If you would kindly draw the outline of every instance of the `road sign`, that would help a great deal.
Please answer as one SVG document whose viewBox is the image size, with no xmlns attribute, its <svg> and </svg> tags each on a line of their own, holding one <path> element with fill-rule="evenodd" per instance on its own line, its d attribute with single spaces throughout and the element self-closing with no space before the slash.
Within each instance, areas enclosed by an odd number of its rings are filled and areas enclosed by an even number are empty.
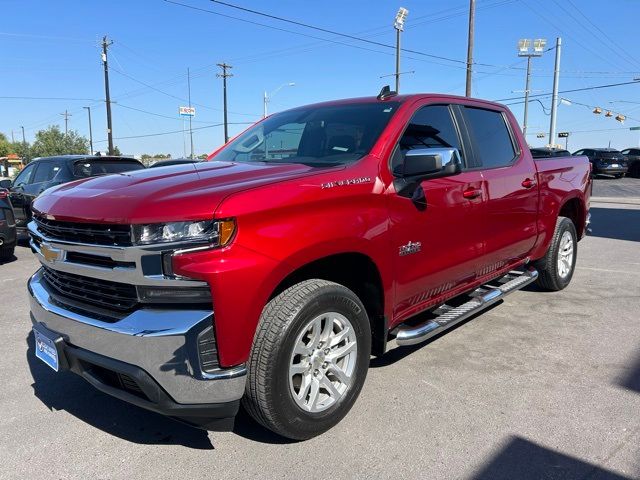
<svg viewBox="0 0 640 480">
<path fill-rule="evenodd" d="M 191 117 L 195 116 L 195 107 L 180 106 L 179 109 L 179 115 L 182 116 L 187 117 Z"/>
<path fill-rule="evenodd" d="M 543 133 L 539 133 L 535 136 L 538 138 L 545 138 L 545 134 Z"/>
<path fill-rule="evenodd" d="M 640 130 L 640 126 L 636 126 L 638 127 L 630 127 L 629 131 L 630 130 L 635 131 L 637 130 Z"/>
<path fill-rule="evenodd" d="M 569 137 L 570 133 L 571 132 L 559 132 L 558 135 L 559 138 L 565 138 Z"/>
</svg>

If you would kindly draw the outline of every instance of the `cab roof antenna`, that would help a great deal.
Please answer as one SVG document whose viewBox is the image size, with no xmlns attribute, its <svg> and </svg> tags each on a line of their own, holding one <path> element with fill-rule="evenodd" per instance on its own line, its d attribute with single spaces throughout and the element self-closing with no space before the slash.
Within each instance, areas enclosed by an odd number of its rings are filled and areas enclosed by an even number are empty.
<svg viewBox="0 0 640 480">
<path fill-rule="evenodd" d="M 378 100 L 385 100 L 389 98 L 393 97 L 397 95 L 397 92 L 391 90 L 389 85 L 385 85 L 381 90 L 377 97 Z"/>
</svg>

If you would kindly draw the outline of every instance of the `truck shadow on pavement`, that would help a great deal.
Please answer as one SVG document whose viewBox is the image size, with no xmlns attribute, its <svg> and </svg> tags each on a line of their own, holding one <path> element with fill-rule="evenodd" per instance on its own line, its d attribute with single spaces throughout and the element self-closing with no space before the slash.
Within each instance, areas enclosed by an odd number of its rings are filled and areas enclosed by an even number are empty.
<svg viewBox="0 0 640 480">
<path fill-rule="evenodd" d="M 631 480 L 631 477 L 627 477 L 576 458 L 542 446 L 520 437 L 512 436 L 505 447 L 493 456 L 470 480 L 531 480 L 550 479 L 567 480 Z"/>
<path fill-rule="evenodd" d="M 590 207 L 592 232 L 589 236 L 631 241 L 640 241 L 640 209 L 626 209 L 606 208 L 598 207 Z"/>
<path fill-rule="evenodd" d="M 35 396 L 53 411 L 64 410 L 85 422 L 110 434 L 135 443 L 146 444 L 175 444 L 197 449 L 214 449 L 206 431 L 193 428 L 155 413 L 134 406 L 103 393 L 94 388 L 82 378 L 70 372 L 62 372 L 56 373 L 35 357 L 33 336 L 31 332 L 27 338 L 28 349 L 27 360 L 34 381 L 32 385 Z"/>
<path fill-rule="evenodd" d="M 415 345 L 403 346 L 399 346 L 388 351 L 382 357 L 376 357 L 371 359 L 369 364 L 370 368 L 377 368 L 386 367 L 391 365 L 426 347 L 443 336 L 451 333 L 477 318 L 484 315 L 503 303 L 505 300 L 500 300 L 489 307 L 473 315 L 467 319 L 454 326 L 447 329 L 426 341 Z M 426 318 L 421 315 L 417 315 L 413 320 L 418 324 Z"/>
<path fill-rule="evenodd" d="M 72 372 L 62 372 L 56 373 L 35 357 L 33 333 L 29 333 L 27 340 L 27 362 L 34 381 L 32 385 L 35 396 L 52 411 L 63 410 L 92 426 L 112 435 L 134 443 L 154 445 L 181 445 L 189 448 L 213 451 L 214 447 L 207 431 L 195 428 L 150 411 L 137 407 L 98 391 L 83 379 Z M 255 422 L 241 409 L 236 419 L 233 433 L 256 442 L 276 444 L 292 443 L 290 441 L 271 432 Z"/>
<path fill-rule="evenodd" d="M 619 380 L 618 384 L 624 388 L 631 390 L 637 393 L 640 393 L 640 356 L 639 354 L 634 364 L 630 367 L 629 371 L 622 376 Z"/>
</svg>

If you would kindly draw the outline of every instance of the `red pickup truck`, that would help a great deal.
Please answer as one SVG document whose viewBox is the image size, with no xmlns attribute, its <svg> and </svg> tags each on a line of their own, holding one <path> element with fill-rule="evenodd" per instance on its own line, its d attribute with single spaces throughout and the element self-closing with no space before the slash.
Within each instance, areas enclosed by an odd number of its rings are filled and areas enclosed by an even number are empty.
<svg viewBox="0 0 640 480">
<path fill-rule="evenodd" d="M 79 181 L 50 189 L 34 201 L 34 219 L 29 225 L 31 246 L 42 266 L 28 282 L 36 355 L 56 370 L 70 369 L 104 392 L 137 405 L 206 429 L 230 429 L 241 402 L 259 423 L 287 438 L 307 439 L 337 424 L 353 405 L 363 386 L 371 355 L 383 355 L 390 341 L 401 346 L 424 341 L 534 281 L 547 290 L 560 290 L 570 284 L 579 242 L 589 223 L 590 167 L 586 157 L 558 157 L 533 161 L 515 118 L 505 106 L 480 100 L 432 94 L 402 95 L 383 93 L 377 97 L 336 101 L 291 109 L 260 121 L 216 152 L 208 162 L 124 173 Z"/>
</svg>

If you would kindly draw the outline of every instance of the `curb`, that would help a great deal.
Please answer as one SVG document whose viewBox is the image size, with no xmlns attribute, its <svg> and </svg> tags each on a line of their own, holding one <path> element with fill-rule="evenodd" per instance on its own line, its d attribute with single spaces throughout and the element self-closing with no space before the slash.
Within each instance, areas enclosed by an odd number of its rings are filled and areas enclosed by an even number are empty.
<svg viewBox="0 0 640 480">
<path fill-rule="evenodd" d="M 590 201 L 593 203 L 608 203 L 621 204 L 640 205 L 640 197 L 595 197 L 591 196 Z"/>
</svg>

